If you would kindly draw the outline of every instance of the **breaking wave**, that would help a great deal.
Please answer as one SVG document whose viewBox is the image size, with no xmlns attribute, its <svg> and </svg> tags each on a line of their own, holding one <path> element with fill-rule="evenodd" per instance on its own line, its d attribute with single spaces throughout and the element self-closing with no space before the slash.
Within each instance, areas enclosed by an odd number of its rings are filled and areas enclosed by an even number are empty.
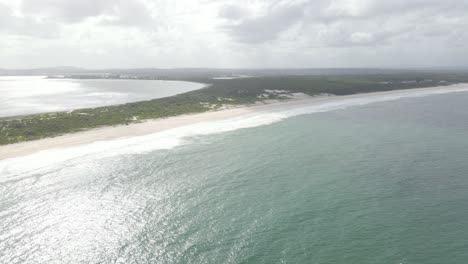
<svg viewBox="0 0 468 264">
<path fill-rule="evenodd" d="M 104 141 L 100 141 L 73 147 L 46 150 L 21 157 L 13 158 L 0 161 L 0 182 L 14 180 L 28 174 L 33 171 L 47 170 L 64 162 L 81 162 L 120 155 L 144 153 L 156 150 L 171 149 L 184 143 L 190 137 L 207 135 L 272 124 L 291 117 L 307 114 L 332 111 L 358 106 L 401 99 L 468 91 L 468 86 L 458 88 L 449 88 L 412 90 L 389 94 L 366 94 L 349 97 L 338 97 L 322 102 L 317 102 L 307 105 L 298 105 L 291 108 L 268 111 L 260 111 L 253 114 L 248 114 L 241 117 L 231 118 L 219 121 L 202 122 L 163 131 L 148 135 Z"/>
</svg>

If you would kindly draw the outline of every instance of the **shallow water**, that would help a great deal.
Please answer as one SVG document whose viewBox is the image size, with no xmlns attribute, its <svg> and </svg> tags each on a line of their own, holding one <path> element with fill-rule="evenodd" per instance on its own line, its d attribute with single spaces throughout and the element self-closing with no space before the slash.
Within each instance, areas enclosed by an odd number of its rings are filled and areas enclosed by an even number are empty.
<svg viewBox="0 0 468 264">
<path fill-rule="evenodd" d="M 37 113 L 71 110 L 75 109 L 110 105 L 161 98 L 202 88 L 205 84 L 177 81 L 141 80 L 123 80 L 101 79 L 94 80 L 64 79 L 48 79 L 43 76 L 0 76 L 0 117 L 13 116 Z"/>
<path fill-rule="evenodd" d="M 245 119 L 213 124 L 202 124 L 190 128 L 118 143 L 98 143 L 93 145 L 94 151 L 75 149 L 70 152 L 54 151 L 40 155 L 0 162 L 0 263 L 344 263 L 465 263 L 468 258 L 468 197 L 467 193 L 468 121 L 467 92 L 415 98 L 407 98 L 358 106 L 363 101 L 312 109 L 298 109 L 293 113 L 265 113 Z"/>
</svg>

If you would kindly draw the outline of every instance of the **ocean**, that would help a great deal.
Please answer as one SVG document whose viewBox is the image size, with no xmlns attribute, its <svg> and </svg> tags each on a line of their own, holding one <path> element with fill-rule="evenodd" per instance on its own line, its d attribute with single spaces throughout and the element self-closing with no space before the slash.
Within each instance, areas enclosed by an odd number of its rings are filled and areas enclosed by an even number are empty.
<svg viewBox="0 0 468 264">
<path fill-rule="evenodd" d="M 468 117 L 468 92 L 429 95 L 422 92 L 419 96 L 347 101 L 306 109 L 293 109 L 272 113 L 259 113 L 245 118 L 212 124 L 206 123 L 148 136 L 105 142 L 64 150 L 54 150 L 31 156 L 0 161 L 0 263 L 331 263 L 335 264 L 364 263 L 415 264 L 466 263 L 468 256 Z"/>
<path fill-rule="evenodd" d="M 202 88 L 206 85 L 198 83 L 179 81 L 141 80 L 99 79 L 47 79 L 46 76 L 0 76 L 0 117 L 6 117 L 40 113 L 74 110 L 77 109 L 120 104 L 166 97 Z"/>
</svg>

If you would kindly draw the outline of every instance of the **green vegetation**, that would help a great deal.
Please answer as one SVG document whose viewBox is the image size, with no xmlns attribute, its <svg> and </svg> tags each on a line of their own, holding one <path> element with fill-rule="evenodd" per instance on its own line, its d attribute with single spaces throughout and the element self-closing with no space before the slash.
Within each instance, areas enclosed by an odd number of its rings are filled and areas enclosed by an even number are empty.
<svg viewBox="0 0 468 264">
<path fill-rule="evenodd" d="M 147 119 L 161 118 L 184 114 L 202 112 L 217 108 L 225 104 L 248 104 L 258 102 L 266 90 L 286 90 L 292 93 L 300 92 L 310 95 L 326 94 L 343 95 L 380 91 L 447 85 L 453 83 L 468 82 L 468 74 L 456 73 L 410 73 L 406 74 L 345 75 L 339 76 L 275 76 L 233 79 L 186 78 L 185 80 L 212 84 L 206 88 L 166 98 L 128 104 L 77 110 L 69 112 L 38 114 L 0 120 L 0 145 L 32 140 L 104 126 L 120 125 L 132 123 Z M 266 97 L 272 99 L 277 98 L 274 94 L 270 94 Z"/>
</svg>

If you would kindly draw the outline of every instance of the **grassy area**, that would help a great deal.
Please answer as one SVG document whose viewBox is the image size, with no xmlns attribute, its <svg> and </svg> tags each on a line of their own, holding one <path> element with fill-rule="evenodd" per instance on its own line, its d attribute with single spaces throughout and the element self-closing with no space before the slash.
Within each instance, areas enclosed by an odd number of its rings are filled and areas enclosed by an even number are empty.
<svg viewBox="0 0 468 264">
<path fill-rule="evenodd" d="M 60 135 L 66 133 L 81 131 L 97 127 L 127 124 L 147 119 L 161 118 L 184 114 L 202 112 L 217 108 L 224 104 L 249 104 L 261 100 L 262 95 L 265 95 L 265 90 L 286 90 L 292 93 L 300 92 L 310 95 L 326 94 L 343 95 L 380 91 L 426 87 L 464 82 L 468 82 L 468 74 L 454 73 L 412 73 L 410 74 L 391 74 L 340 76 L 276 76 L 248 78 L 215 80 L 207 78 L 193 78 L 185 80 L 212 84 L 206 88 L 170 97 L 119 105 L 77 110 L 69 112 L 62 112 L 43 114 L 38 114 L 0 120 L 0 145 L 2 145 Z M 271 93 L 268 98 L 276 98 Z"/>
</svg>

